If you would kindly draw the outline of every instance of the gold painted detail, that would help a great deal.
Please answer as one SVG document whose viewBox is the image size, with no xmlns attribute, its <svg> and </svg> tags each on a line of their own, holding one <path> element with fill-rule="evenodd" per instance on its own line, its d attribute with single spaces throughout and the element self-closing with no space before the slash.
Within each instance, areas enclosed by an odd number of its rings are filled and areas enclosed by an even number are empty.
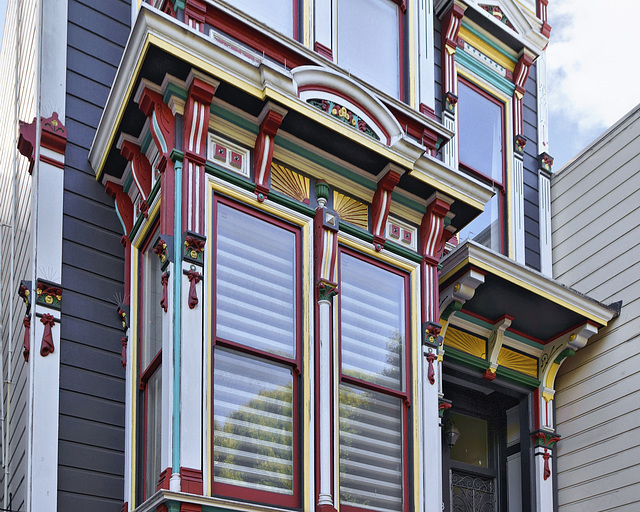
<svg viewBox="0 0 640 512">
<path fill-rule="evenodd" d="M 310 203 L 310 180 L 307 178 L 279 164 L 272 163 L 271 168 L 271 187 L 275 190 L 284 194 L 298 201 L 308 204 Z"/>
<path fill-rule="evenodd" d="M 536 359 L 534 358 L 507 348 L 503 346 L 500 351 L 497 360 L 498 366 L 506 367 L 537 379 L 537 370 L 538 364 Z"/>
<path fill-rule="evenodd" d="M 549 369 L 547 375 L 546 381 L 544 384 L 546 388 L 550 389 L 554 389 L 555 379 L 556 376 L 560 366 L 559 364 L 554 362 Z"/>
<path fill-rule="evenodd" d="M 481 57 L 485 64 L 496 69 L 502 69 L 504 73 L 514 71 L 517 60 L 502 53 L 463 26 L 459 29 L 459 36 L 465 43 L 464 47 L 465 51 L 469 52 L 471 47 L 476 54 L 475 57 Z"/>
<path fill-rule="evenodd" d="M 338 192 L 334 192 L 334 209 L 339 216 L 341 220 L 345 221 L 367 230 L 368 228 L 368 207 L 363 203 Z"/>
<path fill-rule="evenodd" d="M 456 349 L 477 357 L 484 359 L 486 358 L 486 341 L 483 339 L 468 333 L 461 331 L 450 326 L 447 330 L 444 342 L 445 347 L 455 348 Z"/>
</svg>

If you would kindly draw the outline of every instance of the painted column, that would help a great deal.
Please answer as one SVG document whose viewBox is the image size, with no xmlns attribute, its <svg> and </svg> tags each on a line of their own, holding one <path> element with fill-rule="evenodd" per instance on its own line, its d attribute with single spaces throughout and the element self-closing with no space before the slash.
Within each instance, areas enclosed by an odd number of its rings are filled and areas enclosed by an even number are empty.
<svg viewBox="0 0 640 512">
<path fill-rule="evenodd" d="M 325 207 L 329 196 L 329 186 L 323 181 L 317 181 L 316 188 L 318 206 L 314 220 L 314 258 L 316 293 L 318 304 L 318 346 L 315 352 L 319 362 L 316 367 L 319 375 L 317 393 L 319 405 L 315 413 L 319 423 L 319 431 L 317 435 L 319 459 L 317 463 L 318 472 L 317 481 L 318 490 L 317 507 L 320 512 L 335 511 L 332 482 L 333 452 L 333 403 L 332 398 L 334 393 L 332 375 L 333 360 L 332 341 L 332 317 L 331 312 L 333 297 L 338 294 L 337 279 L 337 250 L 338 214 Z"/>
<path fill-rule="evenodd" d="M 551 173 L 544 169 L 539 169 L 538 180 L 539 195 L 540 215 L 539 219 L 540 227 L 540 239 L 541 273 L 552 278 L 552 248 L 551 211 L 551 196 L 550 185 Z"/>
<path fill-rule="evenodd" d="M 62 288 L 58 283 L 62 277 L 62 252 L 64 160 L 67 131 L 55 112 L 50 118 L 33 119 L 31 124 L 21 123 L 18 144 L 19 152 L 30 160 L 30 170 L 33 174 L 34 212 L 35 224 L 33 245 L 35 249 L 34 271 L 36 280 L 34 290 L 20 289 L 20 295 L 24 298 L 29 296 L 34 307 L 33 317 L 28 313 L 24 321 L 25 328 L 29 328 L 29 338 L 25 338 L 24 357 L 29 366 L 28 418 L 27 423 L 27 500 L 26 507 L 28 511 L 57 510 L 58 441 L 60 366 L 60 330 L 62 295 Z M 37 275 L 46 268 L 48 282 Z"/>
<path fill-rule="evenodd" d="M 513 81 L 515 85 L 513 100 L 514 149 L 513 154 L 513 185 L 510 190 L 513 202 L 513 218 L 511 224 L 512 238 L 514 245 L 514 260 L 521 264 L 525 264 L 525 237 L 524 214 L 524 169 L 523 165 L 524 149 L 527 141 L 523 134 L 523 99 L 526 91 L 525 87 L 534 56 L 524 49 L 520 56 L 513 73 Z"/>
<path fill-rule="evenodd" d="M 439 391 L 441 384 L 438 360 L 441 341 L 439 319 L 439 294 L 438 265 L 447 239 L 451 236 L 449 231 L 445 229 L 445 218 L 453 201 L 435 192 L 428 202 L 427 211 L 424 216 L 420 228 L 420 253 L 424 259 L 421 265 L 422 345 L 422 398 L 424 477 L 424 508 L 426 512 L 440 512 L 442 508 L 442 485 L 441 440 L 439 406 Z"/>
<path fill-rule="evenodd" d="M 535 430 L 531 435 L 534 445 L 536 505 L 536 512 L 545 512 L 554 510 L 554 490 L 555 468 L 553 456 L 553 450 L 560 437 L 555 430 L 555 414 L 553 401 L 555 392 L 555 379 L 561 364 L 566 358 L 574 355 L 575 351 L 585 346 L 589 338 L 597 332 L 597 327 L 589 323 L 585 324 L 547 343 L 539 359 L 539 367 L 538 372 L 541 384 L 535 395 Z"/>
<path fill-rule="evenodd" d="M 455 60 L 455 53 L 457 46 L 457 38 L 462 19 L 467 7 L 461 2 L 454 0 L 448 10 L 443 14 L 441 23 L 442 45 L 442 122 L 445 127 L 455 133 L 456 129 L 456 105 L 458 100 L 457 75 Z M 458 163 L 457 136 L 443 147 L 443 160 L 450 167 L 457 168 Z"/>
</svg>

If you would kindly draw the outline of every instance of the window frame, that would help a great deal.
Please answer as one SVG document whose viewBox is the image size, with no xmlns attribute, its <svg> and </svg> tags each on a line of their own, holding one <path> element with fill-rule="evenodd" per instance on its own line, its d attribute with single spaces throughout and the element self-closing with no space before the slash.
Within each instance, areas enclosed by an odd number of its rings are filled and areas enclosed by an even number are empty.
<svg viewBox="0 0 640 512">
<path fill-rule="evenodd" d="M 340 402 L 339 393 L 340 387 L 343 383 L 349 386 L 386 395 L 401 400 L 402 470 L 402 512 L 410 510 L 411 465 L 409 458 L 409 438 L 412 434 L 413 426 L 409 408 L 411 402 L 412 386 L 413 382 L 411 360 L 412 347 L 411 300 L 411 277 L 410 272 L 393 266 L 362 253 L 350 247 L 340 244 L 338 250 L 339 290 L 342 284 L 342 255 L 346 254 L 396 275 L 402 278 L 404 283 L 404 311 L 403 315 L 404 325 L 404 346 L 402 390 L 396 390 L 366 381 L 343 373 L 342 356 L 342 295 L 338 295 L 339 303 L 337 309 L 337 333 L 335 345 L 337 361 L 337 377 L 335 386 L 336 398 L 336 407 L 335 412 L 338 416 L 337 426 L 334 433 L 338 447 L 336 469 L 339 476 L 340 470 L 340 447 L 339 406 Z M 337 485 L 335 500 L 340 501 L 340 508 L 348 512 L 360 512 L 373 510 L 359 505 L 341 502 L 340 497 L 340 485 Z"/>
<path fill-rule="evenodd" d="M 459 126 L 461 106 L 459 102 L 457 106 L 458 112 L 456 118 L 457 148 L 457 155 L 458 167 L 493 187 L 496 194 L 499 222 L 499 248 L 497 252 L 504 255 L 508 254 L 507 233 L 509 228 L 506 209 L 508 176 L 508 166 L 507 143 L 509 136 L 507 126 L 508 104 L 469 78 L 458 73 L 457 79 L 458 85 L 462 84 L 500 108 L 501 134 L 502 132 L 501 149 L 502 177 L 500 182 L 492 177 L 464 162 L 460 158 L 460 130 Z"/>
<path fill-rule="evenodd" d="M 152 303 L 147 305 L 148 299 L 146 295 L 146 280 L 149 276 L 145 275 L 149 258 L 158 258 L 153 251 L 153 246 L 151 242 L 157 234 L 157 225 L 151 230 L 151 234 L 140 251 L 139 274 L 139 293 L 138 316 L 140 320 L 137 327 L 138 351 L 139 355 L 137 363 L 138 383 L 142 405 L 142 427 L 141 431 L 142 441 L 142 470 L 141 493 L 142 501 L 146 500 L 157 491 L 158 481 L 160 474 L 156 475 L 156 486 L 152 490 L 147 489 L 147 483 L 149 464 L 147 459 L 149 408 L 149 381 L 160 372 L 160 404 L 162 408 L 162 366 L 163 344 L 161 339 L 158 351 L 150 357 L 148 364 L 143 367 L 143 355 L 146 343 L 145 334 L 145 310 L 147 306 L 153 307 Z M 160 425 L 162 433 L 162 409 L 160 409 Z M 157 456 L 161 459 L 161 449 Z M 159 302 L 155 307 L 161 308 Z M 160 471 L 162 471 L 162 463 L 160 463 Z M 160 266 L 160 275 L 162 275 L 162 270 Z"/>
<path fill-rule="evenodd" d="M 408 102 L 408 93 L 407 89 L 408 79 L 407 75 L 408 71 L 407 55 L 409 50 L 407 48 L 408 27 L 406 26 L 408 21 L 407 15 L 407 11 L 404 0 L 380 0 L 394 4 L 398 10 L 398 95 L 380 88 L 376 85 L 369 85 L 403 102 Z M 339 2 L 348 0 L 335 0 L 335 5 L 334 10 L 335 16 L 335 20 L 333 24 L 334 35 L 335 59 L 336 64 L 364 82 L 369 84 L 369 79 L 360 76 L 359 72 L 352 72 L 349 68 L 345 67 L 345 63 L 340 61 L 340 41 L 338 23 L 338 18 Z"/>
<path fill-rule="evenodd" d="M 210 482 L 212 495 L 291 508 L 300 508 L 302 495 L 301 486 L 304 480 L 301 469 L 303 464 L 302 446 L 303 412 L 302 396 L 304 392 L 304 386 L 301 378 L 303 366 L 302 358 L 304 334 L 302 300 L 306 300 L 303 296 L 303 263 L 302 258 L 303 228 L 262 210 L 255 209 L 242 202 L 216 192 L 213 196 L 211 217 L 212 223 L 213 244 L 211 250 L 212 280 L 210 284 L 213 300 L 211 308 L 211 340 L 210 344 L 211 384 L 210 406 L 211 428 L 207 435 L 211 440 L 210 448 L 211 466 Z M 289 358 L 219 337 L 217 333 L 217 285 L 216 272 L 217 258 L 218 204 L 222 204 L 286 230 L 295 235 L 295 260 L 294 301 L 296 321 L 295 326 L 295 357 Z M 292 494 L 288 495 L 234 484 L 215 482 L 215 446 L 214 441 L 215 359 L 216 347 L 245 356 L 250 356 L 283 367 L 290 368 L 292 376 Z"/>
</svg>

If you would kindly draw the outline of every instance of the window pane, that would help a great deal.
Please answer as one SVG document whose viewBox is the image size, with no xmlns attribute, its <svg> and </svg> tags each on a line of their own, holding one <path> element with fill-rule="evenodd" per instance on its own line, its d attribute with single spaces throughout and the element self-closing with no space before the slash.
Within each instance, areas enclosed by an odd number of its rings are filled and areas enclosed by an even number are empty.
<svg viewBox="0 0 640 512">
<path fill-rule="evenodd" d="M 458 119 L 459 157 L 460 161 L 498 182 L 503 183 L 503 156 L 502 152 L 503 142 L 502 120 L 503 115 L 501 106 L 482 95 L 462 82 L 458 83 Z"/>
<path fill-rule="evenodd" d="M 399 53 L 399 7 L 390 0 L 338 0 L 338 64 L 346 69 L 352 74 L 393 96 L 399 97 L 399 78 L 400 72 Z"/>
<path fill-rule="evenodd" d="M 293 495 L 293 379 L 291 370 L 276 364 L 222 349 L 216 349 L 214 368 L 214 481 L 289 495 Z"/>
<path fill-rule="evenodd" d="M 145 497 L 148 497 L 155 493 L 160 472 L 161 472 L 161 452 L 160 448 L 161 442 L 161 370 L 157 369 L 146 383 L 145 391 L 146 399 L 146 425 L 145 470 Z"/>
<path fill-rule="evenodd" d="M 405 321 L 404 316 L 404 279 L 398 275 L 344 253 L 341 257 L 340 314 L 342 370 L 344 374 L 395 390 L 403 390 Z"/>
<path fill-rule="evenodd" d="M 288 37 L 295 37 L 293 30 L 293 2 L 298 0 L 227 0 L 227 2 L 242 11 Z"/>
<path fill-rule="evenodd" d="M 340 385 L 339 400 L 340 493 L 342 504 L 353 504 L 372 510 L 401 510 L 403 491 L 402 449 L 402 404 L 400 398 L 392 397 L 376 392 L 360 390 L 346 385 Z"/>
<path fill-rule="evenodd" d="M 489 445 L 487 421 L 458 413 L 450 413 L 449 419 L 457 428 L 460 433 L 460 435 L 455 445 L 451 449 L 450 456 L 452 460 L 484 468 L 488 468 L 488 463 Z"/>
<path fill-rule="evenodd" d="M 497 252 L 501 252 L 501 228 L 499 207 L 500 193 L 498 192 L 485 206 L 485 211 L 459 232 L 460 241 L 471 239 Z"/>
<path fill-rule="evenodd" d="M 291 358 L 295 358 L 296 320 L 295 294 L 296 250 L 296 237 L 294 233 L 218 202 L 217 213 L 216 292 L 216 337 L 240 343 L 247 346 Z"/>
<path fill-rule="evenodd" d="M 161 269 L 160 260 L 150 247 L 144 254 L 142 286 L 143 295 L 142 298 L 142 306 L 143 310 L 141 327 L 142 337 L 141 366 L 142 370 L 146 369 L 156 355 L 162 349 L 162 315 L 163 311 L 160 305 L 161 297 L 162 299 Z"/>
</svg>

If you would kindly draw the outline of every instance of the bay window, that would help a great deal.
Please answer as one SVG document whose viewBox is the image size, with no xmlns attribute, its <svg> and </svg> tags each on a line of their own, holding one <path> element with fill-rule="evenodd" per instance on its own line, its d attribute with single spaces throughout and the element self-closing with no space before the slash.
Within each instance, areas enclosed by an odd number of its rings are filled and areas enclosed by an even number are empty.
<svg viewBox="0 0 640 512">
<path fill-rule="evenodd" d="M 340 254 L 340 339 L 339 432 L 340 506 L 371 510 L 399 511 L 407 509 L 407 429 L 408 373 L 406 335 L 408 328 L 408 277 L 395 269 L 374 263 L 344 249 Z"/>
<path fill-rule="evenodd" d="M 403 36 L 403 14 L 398 4 L 391 0 L 337 0 L 337 63 L 351 74 L 394 97 L 403 99 L 403 61 L 404 57 Z"/>
<path fill-rule="evenodd" d="M 458 133 L 459 166 L 494 186 L 496 194 L 486 206 L 485 211 L 460 232 L 460 240 L 471 239 L 497 252 L 504 252 L 504 227 L 505 165 L 505 121 L 504 104 L 495 98 L 468 82 L 460 79 L 458 85 Z"/>
<path fill-rule="evenodd" d="M 139 368 L 141 401 L 144 426 L 142 448 L 143 469 L 141 486 L 143 499 L 147 498 L 156 492 L 158 480 L 161 470 L 161 429 L 162 375 L 161 369 L 162 357 L 162 310 L 160 303 L 162 296 L 162 288 L 161 279 L 162 273 L 160 261 L 150 244 L 142 255 L 142 262 L 140 278 L 140 286 L 141 294 L 140 299 L 141 321 L 139 326 L 140 342 L 140 349 Z"/>
<path fill-rule="evenodd" d="M 215 250 L 213 368 L 213 477 L 212 488 L 214 494 L 291 507 L 299 505 L 299 430 L 300 332 L 300 229 L 216 195 L 214 203 Z"/>
<path fill-rule="evenodd" d="M 254 18 L 273 28 L 284 35 L 298 40 L 298 0 L 225 0 L 230 4 Z"/>
</svg>

